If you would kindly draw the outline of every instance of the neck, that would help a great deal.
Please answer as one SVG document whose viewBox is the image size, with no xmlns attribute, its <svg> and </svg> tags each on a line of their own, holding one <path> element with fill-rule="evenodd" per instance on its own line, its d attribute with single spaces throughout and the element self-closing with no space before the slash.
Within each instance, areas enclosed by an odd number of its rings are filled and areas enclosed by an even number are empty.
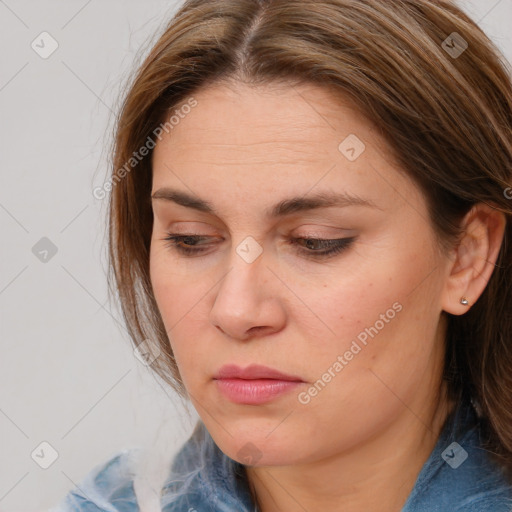
<svg viewBox="0 0 512 512">
<path fill-rule="evenodd" d="M 290 510 L 300 510 L 330 512 L 360 512 L 364 510 L 379 512 L 398 512 L 402 509 L 422 467 L 428 458 L 436 443 L 447 416 L 454 405 L 446 398 L 446 388 L 443 384 L 440 394 L 428 407 L 419 401 L 404 408 L 403 412 L 387 429 L 365 443 L 346 452 L 334 454 L 328 458 L 302 465 L 271 467 L 246 467 L 247 475 L 253 496 L 261 512 L 279 512 Z M 412 411 L 422 411 L 421 417 Z"/>
</svg>

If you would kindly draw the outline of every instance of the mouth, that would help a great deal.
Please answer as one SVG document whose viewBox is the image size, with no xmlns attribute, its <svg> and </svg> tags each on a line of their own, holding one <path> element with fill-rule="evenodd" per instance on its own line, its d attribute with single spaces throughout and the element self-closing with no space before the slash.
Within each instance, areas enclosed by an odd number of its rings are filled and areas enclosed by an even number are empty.
<svg viewBox="0 0 512 512">
<path fill-rule="evenodd" d="M 271 401 L 289 392 L 305 382 L 298 376 L 285 374 L 277 370 L 267 367 L 259 365 L 252 365 L 243 369 L 235 365 L 224 365 L 213 378 L 220 393 L 229 400 L 235 403 L 250 405 L 257 405 Z"/>
</svg>

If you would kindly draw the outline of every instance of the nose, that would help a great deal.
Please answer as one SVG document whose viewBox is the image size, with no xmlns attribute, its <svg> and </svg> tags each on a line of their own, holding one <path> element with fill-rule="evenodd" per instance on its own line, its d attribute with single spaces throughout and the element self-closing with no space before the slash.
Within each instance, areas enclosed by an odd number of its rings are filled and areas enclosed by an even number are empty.
<svg viewBox="0 0 512 512">
<path fill-rule="evenodd" d="M 248 263 L 233 249 L 229 269 L 225 276 L 221 279 L 209 317 L 213 325 L 226 335 L 236 340 L 248 340 L 254 337 L 267 335 L 281 330 L 285 324 L 286 316 L 280 296 L 283 286 L 267 266 L 266 259 L 263 252 L 256 260 Z"/>
</svg>

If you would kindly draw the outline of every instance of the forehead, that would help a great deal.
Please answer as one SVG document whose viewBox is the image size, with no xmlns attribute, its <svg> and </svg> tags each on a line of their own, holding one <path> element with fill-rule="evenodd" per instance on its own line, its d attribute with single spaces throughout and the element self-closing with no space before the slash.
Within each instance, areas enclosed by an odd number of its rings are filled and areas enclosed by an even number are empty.
<svg viewBox="0 0 512 512">
<path fill-rule="evenodd" d="M 354 104 L 348 99 L 313 84 L 289 85 L 281 83 L 263 86 L 252 86 L 236 83 L 224 83 L 209 86 L 198 91 L 193 96 L 198 105 L 183 117 L 164 139 L 168 142 L 172 138 L 173 146 L 209 144 L 218 146 L 217 151 L 223 146 L 234 146 L 227 149 L 236 151 L 236 147 L 250 146 L 257 150 L 264 151 L 266 146 L 277 145 L 284 150 L 292 146 L 296 151 L 298 143 L 303 144 L 306 151 L 312 144 L 317 145 L 323 141 L 330 146 L 348 133 L 358 133 L 364 139 L 374 131 L 369 122 L 365 120 Z"/>
<path fill-rule="evenodd" d="M 269 196 L 284 189 L 291 194 L 303 194 L 320 185 L 324 188 L 366 197 L 377 204 L 379 200 L 397 201 L 397 190 L 408 185 L 406 177 L 397 171 L 390 148 L 351 101 L 322 87 L 309 84 L 297 86 L 283 84 L 253 87 L 241 84 L 220 84 L 209 86 L 194 93 L 193 97 L 197 103 L 155 146 L 153 158 L 153 192 L 160 187 L 179 185 L 199 193 L 204 197 L 226 197 L 231 201 L 239 201 L 241 194 L 251 193 Z M 360 153 L 355 159 L 346 157 L 347 144 Z"/>
</svg>

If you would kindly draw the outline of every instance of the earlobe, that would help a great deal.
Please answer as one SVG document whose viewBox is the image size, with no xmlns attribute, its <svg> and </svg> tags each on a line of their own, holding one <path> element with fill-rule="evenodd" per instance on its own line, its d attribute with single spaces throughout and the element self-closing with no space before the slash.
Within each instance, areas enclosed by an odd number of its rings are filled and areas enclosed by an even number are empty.
<svg viewBox="0 0 512 512">
<path fill-rule="evenodd" d="M 458 244 L 451 253 L 450 266 L 442 297 L 442 310 L 455 315 L 463 315 L 477 301 L 487 285 L 495 267 L 503 239 L 506 222 L 506 217 L 502 212 L 486 204 L 478 203 L 467 213 L 462 222 L 463 235 Z"/>
</svg>

